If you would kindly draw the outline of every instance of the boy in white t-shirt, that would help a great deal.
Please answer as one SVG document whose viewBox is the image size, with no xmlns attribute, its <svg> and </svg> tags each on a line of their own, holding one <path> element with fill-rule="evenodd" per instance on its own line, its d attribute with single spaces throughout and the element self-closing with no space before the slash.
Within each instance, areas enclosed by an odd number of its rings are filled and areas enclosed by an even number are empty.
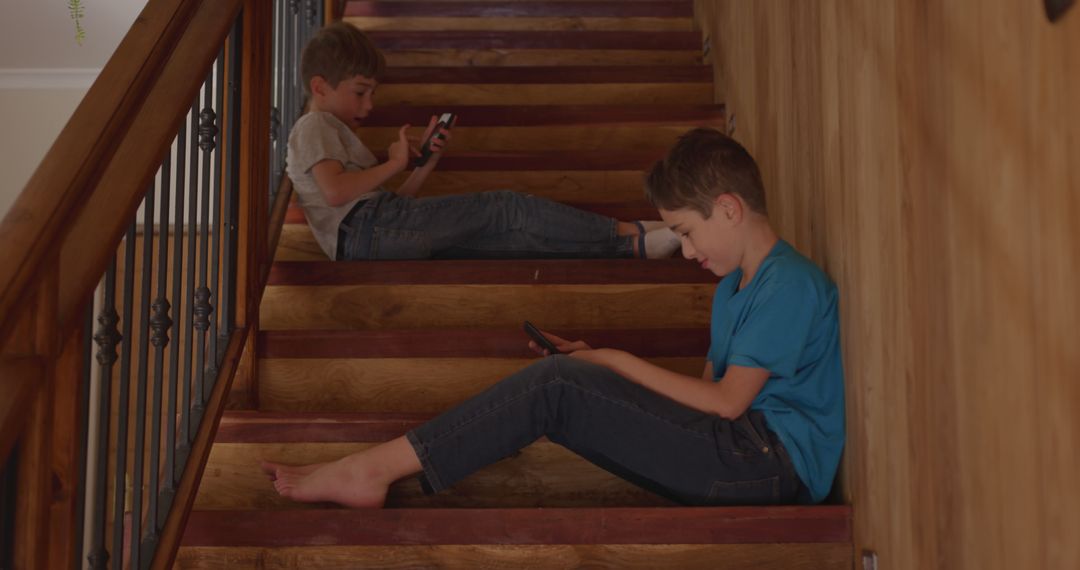
<svg viewBox="0 0 1080 570">
<path fill-rule="evenodd" d="M 301 76 L 310 97 L 310 110 L 295 123 L 288 140 L 287 171 L 315 238 L 329 258 L 339 260 L 453 258 L 551 258 L 670 257 L 679 246 L 679 239 L 660 221 L 624 222 L 511 190 L 425 198 L 415 198 L 428 174 L 435 168 L 451 135 L 448 127 L 441 129 L 443 139 L 433 138 L 431 158 L 421 167 L 415 169 L 395 191 L 382 186 L 391 178 L 409 167 L 411 157 L 420 154 L 405 136 L 409 125 L 401 126 L 397 140 L 389 146 L 387 162 L 380 163 L 353 131 L 373 108 L 372 97 L 385 68 L 385 58 L 361 31 L 341 21 L 323 28 L 305 47 L 301 62 Z M 437 124 L 433 116 L 423 138 L 428 139 Z"/>
</svg>

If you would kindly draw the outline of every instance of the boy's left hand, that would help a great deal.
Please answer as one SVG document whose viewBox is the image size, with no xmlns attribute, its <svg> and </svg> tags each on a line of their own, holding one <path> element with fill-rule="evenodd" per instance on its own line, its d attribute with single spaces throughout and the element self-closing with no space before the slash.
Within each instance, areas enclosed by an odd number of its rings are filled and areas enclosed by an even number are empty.
<svg viewBox="0 0 1080 570">
<path fill-rule="evenodd" d="M 442 138 L 432 139 L 430 146 L 433 154 L 430 160 L 437 160 L 448 143 L 452 136 L 450 128 L 456 121 L 456 116 L 452 124 L 439 129 L 442 134 Z M 414 139 L 409 139 L 414 143 L 415 155 L 419 155 L 419 148 L 432 134 L 437 124 L 438 117 L 433 115 L 429 121 L 429 123 L 422 137 L 418 140 Z"/>
<path fill-rule="evenodd" d="M 570 341 L 553 334 L 545 331 L 540 331 L 544 336 L 553 343 L 558 350 L 563 354 L 570 354 L 582 351 L 594 351 L 591 347 L 583 341 Z M 533 341 L 529 341 L 529 347 L 536 352 L 547 357 L 548 352 Z"/>
</svg>

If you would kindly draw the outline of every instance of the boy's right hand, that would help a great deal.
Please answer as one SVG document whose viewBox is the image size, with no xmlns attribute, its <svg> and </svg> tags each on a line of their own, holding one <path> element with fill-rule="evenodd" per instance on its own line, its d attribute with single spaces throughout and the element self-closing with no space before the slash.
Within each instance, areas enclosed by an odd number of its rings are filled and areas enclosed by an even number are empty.
<svg viewBox="0 0 1080 570">
<path fill-rule="evenodd" d="M 406 134 L 411 125 L 407 124 L 399 128 L 399 136 L 398 140 L 391 144 L 388 149 L 388 161 L 398 167 L 398 170 L 404 170 L 408 167 L 411 156 L 419 155 L 419 152 L 411 146 Z"/>
<path fill-rule="evenodd" d="M 566 354 L 581 350 L 593 350 L 590 346 L 583 341 L 569 341 L 558 336 L 547 332 L 541 331 L 542 334 L 555 345 L 561 353 Z M 528 346 L 534 351 L 543 356 L 548 356 L 548 351 L 544 349 L 534 342 L 530 340 Z"/>
</svg>

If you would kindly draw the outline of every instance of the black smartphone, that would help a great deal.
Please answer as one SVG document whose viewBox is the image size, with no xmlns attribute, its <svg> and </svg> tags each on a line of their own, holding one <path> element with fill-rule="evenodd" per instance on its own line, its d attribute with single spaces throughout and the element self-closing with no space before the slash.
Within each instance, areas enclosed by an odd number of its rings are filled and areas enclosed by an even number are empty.
<svg viewBox="0 0 1080 570">
<path fill-rule="evenodd" d="M 551 354 L 559 354 L 561 353 L 550 340 L 546 337 L 532 324 L 528 321 L 524 321 L 523 328 L 528 335 L 542 348 L 547 350 Z"/>
<path fill-rule="evenodd" d="M 431 149 L 431 143 L 436 137 L 440 139 L 444 138 L 441 132 L 443 128 L 448 128 L 453 122 L 456 117 L 454 113 L 443 113 L 438 120 L 432 132 L 432 134 L 423 144 L 420 149 L 420 156 L 413 158 L 412 165 L 415 169 L 421 167 L 427 163 L 433 153 Z"/>
</svg>

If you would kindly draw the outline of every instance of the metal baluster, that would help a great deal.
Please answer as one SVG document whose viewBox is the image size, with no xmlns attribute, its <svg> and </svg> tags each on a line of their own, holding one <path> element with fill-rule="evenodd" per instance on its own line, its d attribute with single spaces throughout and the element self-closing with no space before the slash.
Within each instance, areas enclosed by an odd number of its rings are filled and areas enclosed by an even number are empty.
<svg viewBox="0 0 1080 570">
<path fill-rule="evenodd" d="M 169 359 L 170 367 L 166 417 L 166 451 L 164 471 L 165 475 L 164 486 L 161 492 L 161 517 L 157 523 L 159 528 L 163 527 L 167 513 L 175 496 L 176 483 L 179 478 L 175 460 L 177 441 L 176 428 L 179 369 L 179 354 L 180 342 L 172 342 Z M 186 190 L 184 174 L 185 170 L 187 137 L 186 123 L 181 122 L 176 142 L 176 175 L 175 184 L 176 190 L 173 228 L 174 236 L 172 257 L 173 261 L 171 298 L 175 302 L 180 303 L 183 271 L 183 215 Z M 171 321 L 171 338 L 178 341 L 180 333 L 181 318 L 179 314 L 180 306 L 176 305 L 177 318 Z"/>
<path fill-rule="evenodd" d="M 283 25 L 282 9 L 283 4 L 282 0 L 273 0 L 273 11 L 271 63 L 272 69 L 270 97 L 271 114 L 270 123 L 271 154 L 270 159 L 270 179 L 269 183 L 270 201 L 272 203 L 276 194 L 281 167 L 281 154 L 280 149 L 285 143 L 285 138 L 280 134 L 281 124 L 281 104 L 283 57 L 282 31 Z"/>
<path fill-rule="evenodd" d="M 107 474 L 109 455 L 109 446 L 108 442 L 111 414 L 111 389 L 114 365 L 117 359 L 116 345 L 123 339 L 118 330 L 119 316 L 115 309 L 116 293 L 116 259 L 114 254 L 105 275 L 104 299 L 98 319 L 99 328 L 93 337 L 98 346 L 96 357 L 99 367 L 99 378 L 100 386 L 96 458 L 95 497 L 91 544 L 88 561 L 92 570 L 102 570 L 108 566 L 109 554 L 105 547 L 105 533 L 107 506 Z"/>
<path fill-rule="evenodd" d="M 0 467 L 0 520 L 0 568 L 13 568 L 16 491 L 16 481 L 18 470 L 17 459 L 19 455 L 19 445 L 16 441 L 11 450 L 8 457 Z"/>
<path fill-rule="evenodd" d="M 146 399 L 149 352 L 149 332 L 151 280 L 152 274 L 154 229 L 153 220 L 155 205 L 155 191 L 152 183 L 144 200 L 143 248 L 140 296 L 141 307 L 139 325 L 140 336 L 139 345 L 136 393 L 136 410 L 133 481 L 132 491 L 131 540 L 130 561 L 134 568 L 142 568 L 142 555 L 143 480 L 146 428 Z"/>
<path fill-rule="evenodd" d="M 136 225 L 133 219 L 125 237 L 124 274 L 123 278 L 122 333 L 121 338 L 127 340 L 121 344 L 121 367 L 118 396 L 116 454 L 114 491 L 112 564 L 114 569 L 121 570 L 123 559 L 125 488 L 129 402 L 129 391 L 131 360 L 132 308 L 134 283 L 135 233 Z"/>
<path fill-rule="evenodd" d="M 297 13 L 299 9 L 299 0 L 288 0 L 288 8 L 285 15 L 285 42 L 284 99 L 283 105 L 285 122 L 285 133 L 290 130 L 295 120 L 295 113 L 294 109 L 296 93 L 295 91 L 297 70 L 296 51 L 296 31 Z"/>
<path fill-rule="evenodd" d="M 212 298 L 216 298 L 220 307 L 221 291 L 219 283 L 220 271 L 221 230 L 222 210 L 222 187 L 223 152 L 221 144 L 222 128 L 215 128 L 214 182 L 212 191 L 213 219 L 210 261 L 210 276 L 208 282 Z M 218 329 L 220 310 L 215 312 L 209 323 L 209 359 L 205 376 L 204 395 L 208 400 L 217 377 L 219 356 Z M 223 45 L 216 62 L 215 101 L 219 119 L 225 119 L 224 95 L 225 81 L 225 50 Z"/>
<path fill-rule="evenodd" d="M 86 503 L 90 494 L 86 480 L 89 444 L 91 363 L 94 300 L 92 296 L 85 311 L 83 333 L 82 380 L 80 386 L 80 403 L 81 417 L 80 444 L 78 450 L 78 472 L 84 479 L 77 485 L 76 510 L 74 529 L 74 543 L 79 554 L 73 560 L 74 568 L 81 568 L 81 554 L 85 551 L 84 530 Z"/>
<path fill-rule="evenodd" d="M 166 153 L 161 166 L 159 219 L 158 227 L 157 280 L 156 296 L 151 306 L 152 312 L 149 322 L 151 331 L 150 341 L 154 348 L 154 369 L 151 399 L 150 476 L 148 491 L 148 512 L 143 547 L 146 552 L 153 553 L 158 540 L 159 524 L 159 504 L 161 461 L 160 457 L 162 413 L 162 397 L 165 349 L 169 342 L 168 331 L 173 322 L 169 314 L 171 306 L 166 296 L 166 289 L 168 274 L 168 257 L 171 168 L 171 147 Z M 167 472 L 166 479 L 171 478 L 171 473 Z M 164 418 L 171 423 L 172 419 Z"/>
<path fill-rule="evenodd" d="M 199 250 L 199 286 L 195 293 L 194 326 L 198 330 L 196 342 L 196 394 L 194 404 L 197 414 L 193 411 L 193 419 L 196 426 L 201 421 L 206 401 L 204 392 L 206 371 L 205 364 L 206 332 L 209 327 L 209 317 L 213 310 L 211 302 L 211 292 L 207 285 L 208 266 L 209 218 L 209 205 L 211 197 L 211 187 L 209 178 L 212 166 L 210 162 L 211 154 L 215 146 L 215 137 L 217 130 L 215 123 L 216 116 L 212 108 L 211 74 L 204 85 L 203 109 L 200 115 L 199 146 L 202 151 L 202 168 L 200 222 L 201 228 Z"/>
<path fill-rule="evenodd" d="M 240 117 L 241 108 L 240 85 L 242 78 L 242 18 L 238 18 L 230 35 L 229 60 L 229 69 L 227 118 L 225 139 L 228 143 L 228 150 L 225 154 L 226 164 L 226 190 L 224 196 L 223 212 L 225 224 L 222 262 L 224 269 L 219 297 L 219 317 L 221 324 L 218 341 L 221 348 L 226 347 L 232 330 L 233 316 L 232 312 L 235 298 L 235 277 L 236 239 L 237 223 L 235 207 L 239 185 Z M 222 352 L 217 361 L 220 367 L 223 356 Z"/>
<path fill-rule="evenodd" d="M 199 105 L 199 97 L 195 96 L 190 113 L 191 151 L 189 162 L 189 174 L 187 191 L 188 197 L 188 227 L 186 265 L 185 264 L 186 284 L 184 297 L 186 301 L 185 316 L 183 331 L 185 335 L 184 350 L 184 372 L 180 379 L 182 383 L 181 410 L 181 430 L 177 452 L 177 463 L 175 477 L 179 479 L 189 454 L 193 433 L 191 429 L 192 413 L 192 385 L 193 381 L 192 358 L 194 340 L 193 317 L 195 281 L 195 258 L 197 230 L 198 162 L 196 149 L 198 129 Z"/>
</svg>

